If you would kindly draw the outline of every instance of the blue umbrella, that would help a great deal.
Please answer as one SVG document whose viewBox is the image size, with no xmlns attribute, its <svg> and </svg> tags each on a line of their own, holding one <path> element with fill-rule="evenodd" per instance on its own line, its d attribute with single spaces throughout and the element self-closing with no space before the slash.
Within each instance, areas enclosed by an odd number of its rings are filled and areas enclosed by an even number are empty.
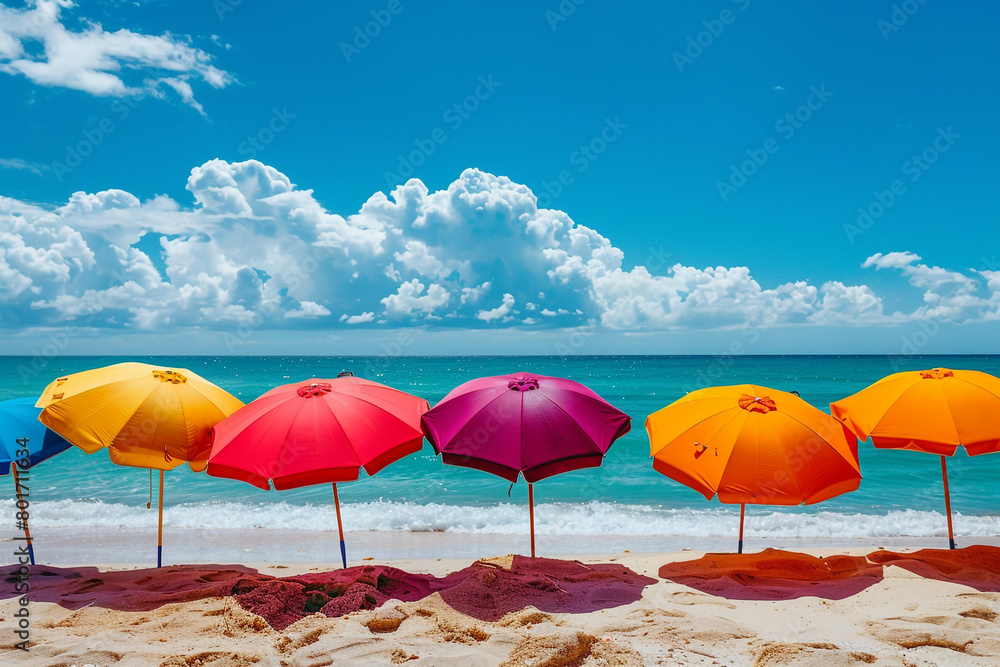
<svg viewBox="0 0 1000 667">
<path fill-rule="evenodd" d="M 27 502 L 24 497 L 18 469 L 29 468 L 69 448 L 71 444 L 63 438 L 49 429 L 37 419 L 42 409 L 35 407 L 35 398 L 19 398 L 0 402 L 0 476 L 8 474 L 13 468 L 19 511 L 18 525 L 24 529 L 31 565 L 35 563 L 28 522 Z"/>
</svg>

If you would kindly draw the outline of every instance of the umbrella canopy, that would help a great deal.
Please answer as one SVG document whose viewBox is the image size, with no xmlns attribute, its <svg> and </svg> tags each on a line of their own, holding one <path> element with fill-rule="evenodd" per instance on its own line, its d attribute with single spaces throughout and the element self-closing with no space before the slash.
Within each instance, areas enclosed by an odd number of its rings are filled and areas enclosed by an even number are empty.
<svg viewBox="0 0 1000 667">
<path fill-rule="evenodd" d="M 950 547 L 955 548 L 947 473 L 946 456 L 953 456 L 960 445 L 972 456 L 1000 451 L 1000 378 L 976 371 L 935 368 L 928 370 L 903 372 L 890 375 L 851 396 L 830 404 L 831 413 L 862 440 L 870 437 L 875 447 L 917 451 L 940 455 Z"/>
<path fill-rule="evenodd" d="M 964 446 L 969 456 L 1000 451 L 1000 378 L 979 371 L 936 369 L 895 373 L 884 378 L 855 394 L 830 404 L 831 413 L 862 440 L 871 437 L 874 446 L 881 448 L 905 449 L 947 456 L 953 456 L 959 446 Z"/>
<path fill-rule="evenodd" d="M 19 398 L 0 402 L 0 475 L 8 475 L 12 462 L 27 460 L 27 466 L 22 466 L 29 468 L 69 448 L 71 444 L 61 436 L 49 429 L 38 420 L 41 410 L 34 405 L 36 399 L 28 398 Z M 27 450 L 28 456 L 18 456 L 20 450 Z M 19 443 L 18 440 L 26 440 L 26 443 Z"/>
<path fill-rule="evenodd" d="M 241 480 L 263 489 L 269 489 L 269 479 L 278 490 L 323 483 L 333 483 L 343 561 L 346 568 L 346 556 L 336 483 L 358 479 L 362 466 L 370 476 L 399 458 L 418 451 L 422 445 L 423 435 L 420 429 L 420 417 L 429 406 L 425 400 L 381 384 L 351 376 L 312 380 L 275 387 L 215 426 L 207 471 L 209 475 Z"/>
<path fill-rule="evenodd" d="M 119 465 L 160 470 L 157 567 L 162 564 L 162 537 L 164 472 L 187 462 L 195 472 L 205 470 L 211 445 L 211 426 L 243 406 L 243 402 L 187 369 L 158 367 L 142 363 L 128 362 L 81 372 L 58 378 L 45 389 L 35 406 L 42 408 L 39 420 L 78 447 L 90 454 L 107 447 L 112 462 Z"/>
<path fill-rule="evenodd" d="M 238 479 L 263 489 L 270 489 L 268 481 L 273 480 L 275 489 L 281 490 L 316 484 L 357 480 L 362 466 L 370 476 L 394 461 L 421 448 L 423 436 L 419 426 L 421 414 L 429 407 L 425 400 L 381 384 L 355 377 L 342 377 L 328 380 L 316 379 L 280 386 L 269 391 L 215 426 L 208 468 L 209 475 Z"/>
<path fill-rule="evenodd" d="M 211 445 L 210 429 L 214 424 L 243 406 L 243 402 L 187 369 L 165 368 L 142 363 L 129 362 L 81 372 L 56 379 L 45 390 L 36 405 L 43 409 L 39 420 L 86 452 L 93 453 L 107 447 L 112 461 L 119 465 L 169 470 L 187 462 L 194 471 L 204 471 Z"/>
<path fill-rule="evenodd" d="M 610 404 L 584 385 L 567 379 L 523 373 L 475 379 L 456 387 L 439 403 L 425 414 L 422 421 L 427 438 L 445 463 L 479 469 L 516 483 L 520 473 L 529 484 L 565 471 L 600 466 L 611 444 L 630 430 L 631 418 Z"/>
<path fill-rule="evenodd" d="M 561 472 L 599 466 L 612 443 L 630 430 L 632 419 L 583 385 L 567 379 L 523 373 L 475 379 L 456 387 L 439 403 L 424 415 L 422 421 L 424 432 L 444 463 L 483 470 L 515 483 L 521 474 L 528 483 L 531 542 L 531 556 L 535 555 L 534 538 L 533 483 Z"/>
<path fill-rule="evenodd" d="M 746 504 L 792 505 L 816 503 L 858 488 L 861 478 L 856 439 L 843 425 L 793 394 L 750 384 L 709 388 L 695 391 L 651 415 L 646 420 L 654 468 L 665 475 L 700 492 L 708 499 L 717 495 L 720 502 L 741 504 L 740 547 L 742 552 L 742 527 Z"/>
<path fill-rule="evenodd" d="M 24 531 L 31 565 L 35 564 L 33 548 L 28 521 L 28 503 L 24 498 L 19 470 L 31 467 L 69 448 L 70 443 L 38 421 L 40 410 L 34 406 L 34 398 L 19 398 L 0 402 L 0 476 L 6 475 L 13 469 L 18 512 L 18 524 Z"/>
</svg>

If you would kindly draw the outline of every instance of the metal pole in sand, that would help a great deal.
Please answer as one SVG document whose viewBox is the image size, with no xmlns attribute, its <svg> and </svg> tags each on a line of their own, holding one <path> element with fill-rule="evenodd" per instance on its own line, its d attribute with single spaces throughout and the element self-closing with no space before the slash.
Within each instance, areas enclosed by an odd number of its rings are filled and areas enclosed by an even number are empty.
<svg viewBox="0 0 1000 667">
<path fill-rule="evenodd" d="M 534 519 L 533 496 L 533 484 L 529 483 L 528 485 L 529 505 L 530 535 L 531 557 L 535 558 L 535 540 Z"/>
<path fill-rule="evenodd" d="M 164 475 L 165 470 L 161 469 L 159 479 L 159 504 L 158 511 L 159 515 L 158 520 L 158 538 L 157 561 L 157 568 L 162 567 L 162 550 L 163 528 L 163 513 Z"/>
<path fill-rule="evenodd" d="M 743 554 L 744 525 L 745 511 L 745 503 L 741 503 L 740 510 L 740 522 L 738 544 L 738 553 Z"/>
<path fill-rule="evenodd" d="M 21 482 L 20 481 L 17 462 L 12 462 L 13 474 L 16 487 L 17 505 L 23 513 L 24 518 L 22 523 L 29 554 L 30 565 L 35 565 L 35 560 L 33 552 L 33 547 L 28 524 L 28 513 L 26 510 L 27 505 L 23 499 Z"/>
<path fill-rule="evenodd" d="M 344 535 L 342 523 L 338 491 L 336 482 L 332 483 L 338 526 L 340 545 L 340 549 L 342 557 L 343 568 L 347 569 L 346 558 L 346 551 Z"/>
<path fill-rule="evenodd" d="M 956 549 L 953 531 L 952 512 L 951 510 L 949 484 L 947 474 L 946 456 L 941 455 L 941 460 L 942 474 L 948 530 L 950 550 Z"/>
</svg>

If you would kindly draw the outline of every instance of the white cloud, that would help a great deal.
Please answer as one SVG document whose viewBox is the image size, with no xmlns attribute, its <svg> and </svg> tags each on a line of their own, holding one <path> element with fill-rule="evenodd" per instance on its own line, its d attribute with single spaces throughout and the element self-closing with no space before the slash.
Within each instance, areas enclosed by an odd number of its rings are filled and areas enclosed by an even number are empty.
<svg viewBox="0 0 1000 667">
<path fill-rule="evenodd" d="M 28 171 L 36 175 L 42 175 L 44 170 L 49 168 L 45 165 L 41 165 L 23 160 L 19 158 L 0 158 L 0 168 L 8 169 L 23 170 Z"/>
<path fill-rule="evenodd" d="M 288 319 L 315 319 L 327 316 L 331 314 L 329 310 L 323 306 L 314 302 L 308 301 L 302 301 L 298 309 L 286 312 L 284 317 Z"/>
<path fill-rule="evenodd" d="M 894 320 L 884 314 L 882 301 L 868 286 L 848 286 L 838 281 L 824 283 L 820 291 L 818 307 L 808 318 L 810 322 L 827 325 L 842 324 L 853 325 L 874 324 L 885 324 Z"/>
<path fill-rule="evenodd" d="M 349 316 L 345 314 L 340 317 L 340 322 L 345 322 L 350 325 L 357 324 L 368 323 L 373 321 L 375 317 L 374 312 L 369 311 L 358 315 L 353 315 Z"/>
<path fill-rule="evenodd" d="M 381 302 L 385 307 L 385 314 L 392 319 L 424 318 L 429 319 L 440 319 L 432 315 L 434 311 L 446 305 L 450 299 L 450 295 L 441 285 L 431 284 L 426 294 L 423 294 L 425 286 L 416 279 L 400 284 L 396 293 L 383 298 Z"/>
<path fill-rule="evenodd" d="M 906 267 L 913 262 L 921 259 L 919 256 L 909 252 L 891 252 L 889 253 L 877 253 L 869 257 L 862 265 L 863 268 L 875 267 L 877 270 L 885 268 L 896 268 L 898 269 Z"/>
<path fill-rule="evenodd" d="M 161 98 L 164 85 L 175 90 L 184 102 L 203 113 L 201 106 L 194 98 L 190 81 L 199 79 L 215 88 L 223 88 L 234 81 L 231 75 L 213 65 L 209 54 L 170 34 L 146 35 L 123 29 L 107 33 L 100 24 L 84 20 L 84 29 L 71 31 L 62 23 L 62 11 L 73 9 L 74 3 L 68 0 L 37 0 L 21 10 L 0 5 L 0 71 L 23 76 L 40 85 L 75 89 L 97 96 L 153 95 Z M 32 44 L 38 44 L 40 48 L 27 48 Z"/>
<path fill-rule="evenodd" d="M 495 320 L 499 320 L 502 322 L 507 322 L 513 319 L 510 314 L 513 310 L 515 299 L 511 293 L 504 293 L 501 305 L 488 311 L 484 310 L 477 312 L 475 317 L 488 323 Z"/>
<path fill-rule="evenodd" d="M 885 268 L 898 269 L 908 280 L 909 284 L 922 290 L 924 305 L 909 315 L 910 319 L 968 322 L 980 320 L 989 312 L 996 300 L 998 292 L 995 285 L 987 282 L 990 294 L 984 298 L 977 295 L 979 286 L 973 277 L 954 271 L 921 263 L 921 257 L 911 252 L 892 252 L 887 254 L 878 253 L 870 257 L 861 265 L 866 268 L 874 266 L 877 270 Z"/>
<path fill-rule="evenodd" d="M 452 327 L 492 325 L 542 328 L 587 326 L 626 331 L 697 330 L 781 326 L 873 326 L 933 318 L 954 323 L 1000 318 L 1000 279 L 994 271 L 964 273 L 923 264 L 916 254 L 901 252 L 872 255 L 863 266 L 900 272 L 924 300 L 913 312 L 886 314 L 882 298 L 867 286 L 830 281 L 818 286 L 802 280 L 761 286 L 748 267 L 693 267 L 678 263 L 657 275 L 640 265 L 625 271 L 624 253 L 597 230 L 576 224 L 565 212 L 539 209 L 528 187 L 470 168 L 445 189 L 431 192 L 417 179 L 369 198 L 356 213 L 342 215 L 326 211 L 308 189 L 300 189 L 283 173 L 257 161 L 233 163 L 213 159 L 193 169 L 186 183 L 193 202 L 184 205 L 164 195 L 144 202 L 122 189 L 73 194 L 64 205 L 50 209 L 8 198 L 0 198 L 0 327 L 75 325 L 143 329 L 190 326 L 227 330 L 244 323 L 255 329 L 354 327 L 435 323 Z"/>
</svg>

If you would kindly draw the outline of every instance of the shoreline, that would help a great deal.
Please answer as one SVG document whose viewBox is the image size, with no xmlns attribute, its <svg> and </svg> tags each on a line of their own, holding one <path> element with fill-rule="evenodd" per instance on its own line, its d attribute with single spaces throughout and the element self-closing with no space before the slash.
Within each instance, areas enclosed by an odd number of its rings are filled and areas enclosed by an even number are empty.
<svg viewBox="0 0 1000 667">
<path fill-rule="evenodd" d="M 261 529 L 177 529 L 164 527 L 163 564 L 276 563 L 339 563 L 339 542 L 336 530 L 313 531 Z M 528 530 L 521 535 L 440 532 L 354 531 L 345 532 L 348 565 L 416 560 L 457 559 L 468 561 L 511 554 L 530 555 Z M 37 563 L 59 566 L 80 565 L 92 566 L 107 563 L 155 563 L 157 536 L 155 529 L 88 527 L 72 529 L 45 528 L 31 531 Z M 735 553 L 737 544 L 736 535 L 711 537 L 610 535 L 549 535 L 536 532 L 536 554 L 540 557 L 576 560 L 596 554 L 621 558 L 631 555 L 656 556 L 697 553 Z M 947 536 L 855 538 L 760 538 L 747 534 L 743 545 L 749 555 L 770 548 L 825 555 L 856 551 L 871 552 L 880 548 L 906 550 L 947 548 Z M 1000 547 L 1000 536 L 976 537 L 955 536 L 959 547 L 984 545 Z M 0 540 L 1 564 L 7 564 L 15 550 L 13 533 Z"/>
</svg>

